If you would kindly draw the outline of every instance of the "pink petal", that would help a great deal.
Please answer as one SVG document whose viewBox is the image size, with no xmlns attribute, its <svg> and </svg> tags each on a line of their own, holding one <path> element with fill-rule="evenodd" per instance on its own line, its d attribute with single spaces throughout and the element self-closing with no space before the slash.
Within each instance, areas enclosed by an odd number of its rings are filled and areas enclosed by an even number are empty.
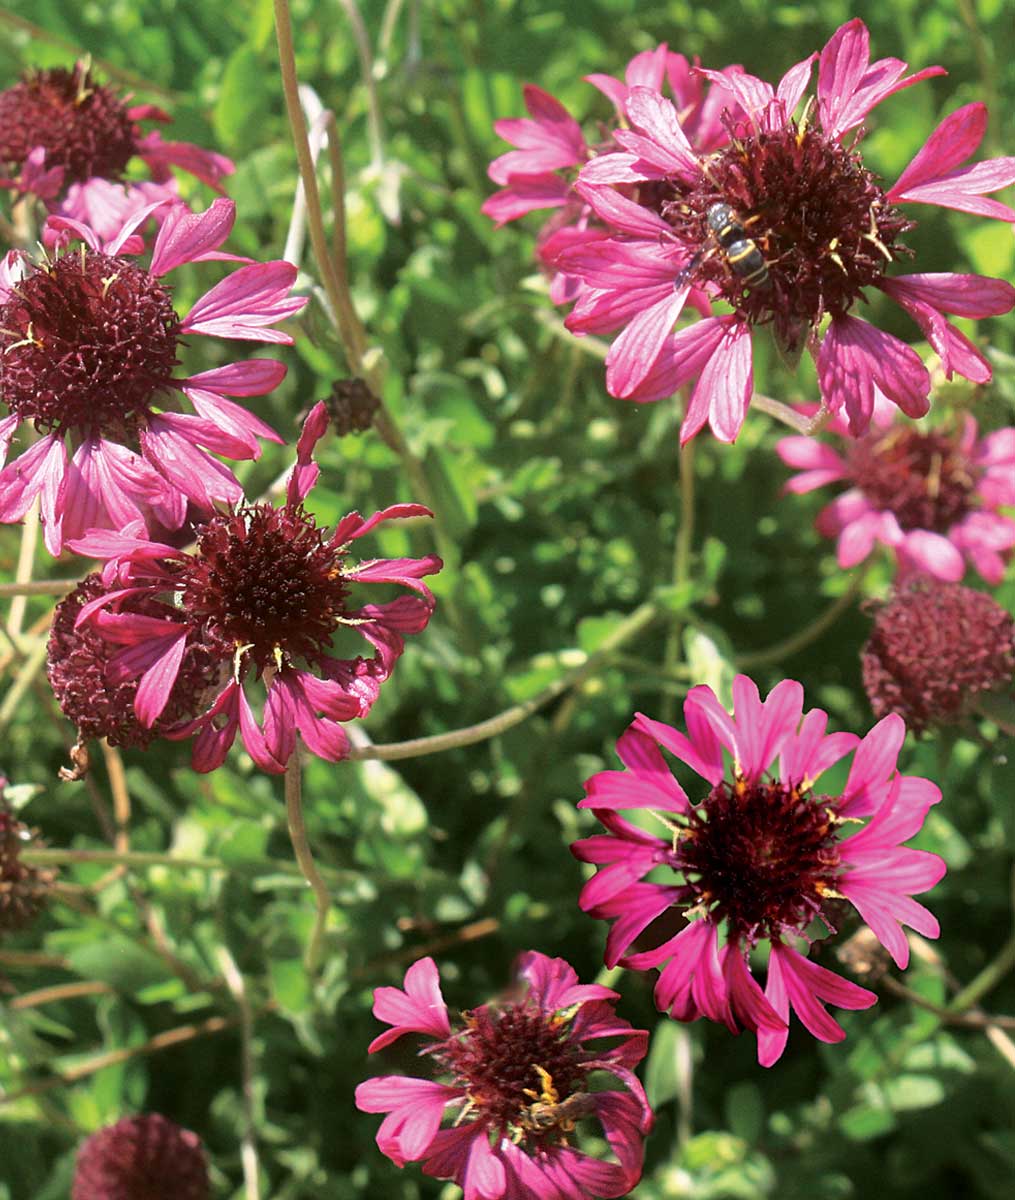
<svg viewBox="0 0 1015 1200">
<path fill-rule="evenodd" d="M 721 441 L 731 443 L 736 440 L 742 426 L 753 390 L 751 328 L 745 321 L 730 324 L 722 340 L 704 366 L 695 388 L 681 432 L 681 445 L 686 444 L 690 437 L 693 424 L 691 413 L 707 402 L 709 423 L 715 436 Z"/>
<path fill-rule="evenodd" d="M 655 363 L 630 399 L 640 402 L 650 402 L 673 395 L 687 382 L 698 377 L 722 341 L 735 318 L 725 316 L 697 321 L 665 340 Z M 692 428 L 695 433 L 708 418 L 708 397 L 701 394 L 696 407 L 693 398 L 682 428 Z"/>
<path fill-rule="evenodd" d="M 733 690 L 736 724 L 736 753 L 739 766 L 745 778 L 753 782 L 760 778 L 778 755 L 784 743 L 795 734 L 802 717 L 803 686 L 795 680 L 783 680 L 773 688 L 762 705 L 757 687 L 747 676 L 739 675 L 734 679 Z"/>
<path fill-rule="evenodd" d="M 219 283 L 197 301 L 181 325 L 181 332 L 287 344 L 293 340 L 289 335 L 267 327 L 300 311 L 307 302 L 307 297 L 290 297 L 289 293 L 297 274 L 297 268 L 288 262 L 280 260 L 266 263 L 254 263 L 240 268 Z"/>
<path fill-rule="evenodd" d="M 234 202 L 225 198 L 216 198 L 205 212 L 193 214 L 184 203 L 172 207 L 163 222 L 154 245 L 150 270 L 153 275 L 160 276 L 182 264 L 198 260 L 210 251 L 216 250 L 225 241 L 232 229 L 236 214 Z"/>
<path fill-rule="evenodd" d="M 898 339 L 857 318 L 846 316 L 832 321 L 819 350 L 817 368 L 823 397 L 833 411 L 844 409 L 848 413 L 850 431 L 855 437 L 863 434 L 869 426 L 874 407 L 874 384 L 909 416 L 917 417 L 925 415 L 929 406 L 930 377 L 918 355 Z"/>
<path fill-rule="evenodd" d="M 672 237 L 672 228 L 653 211 L 627 198 L 611 187 L 597 186 L 579 181 L 574 189 L 603 221 L 624 233 L 650 239 Z"/>
<path fill-rule="evenodd" d="M 205 511 L 213 509 L 218 500 L 228 504 L 237 504 L 242 496 L 242 489 L 230 470 L 194 445 L 190 437 L 177 431 L 172 421 L 165 419 L 172 414 L 151 415 L 140 437 L 143 454 L 175 487 Z"/>
<path fill-rule="evenodd" d="M 695 721 L 692 729 L 692 718 L 699 710 L 699 700 L 689 693 L 684 706 L 685 719 L 691 736 L 687 737 L 671 726 L 636 713 L 632 728 L 643 732 L 688 765 L 698 774 L 714 786 L 722 780 L 724 772 L 720 745 L 710 725 L 702 720 Z"/>
<path fill-rule="evenodd" d="M 888 193 L 888 200 L 900 200 L 911 187 L 936 181 L 971 155 L 980 145 L 987 127 L 987 108 L 983 103 L 975 102 L 966 105 L 947 116 L 933 132 Z"/>
<path fill-rule="evenodd" d="M 181 382 L 189 386 L 231 396 L 250 396 L 266 394 L 279 385 L 287 374 L 286 364 L 269 357 L 238 361 L 194 375 Z"/>
<path fill-rule="evenodd" d="M 495 221 L 498 227 L 536 210 L 561 207 L 567 203 L 572 193 L 571 183 L 557 177 L 541 177 L 516 177 L 508 187 L 487 198 L 481 206 L 481 211 Z"/>
<path fill-rule="evenodd" d="M 947 537 L 929 530 L 910 530 L 897 550 L 900 560 L 904 558 L 921 570 L 939 579 L 955 582 L 960 581 L 965 572 L 965 563 L 962 554 Z"/>
<path fill-rule="evenodd" d="M 610 394 L 619 398 L 630 396 L 649 373 L 684 306 L 690 287 L 685 284 L 672 292 L 669 296 L 635 318 L 615 340 L 607 356 L 606 384 Z"/>
<path fill-rule="evenodd" d="M 136 143 L 136 151 L 149 165 L 155 174 L 164 173 L 170 165 L 180 167 L 215 189 L 221 191 L 221 179 L 235 172 L 235 164 L 225 156 L 190 143 L 174 141 L 165 141 L 157 131 L 151 131 Z"/>
<path fill-rule="evenodd" d="M 898 756 L 905 738 L 906 730 L 902 718 L 894 713 L 885 717 L 874 726 L 862 740 L 856 751 L 843 794 L 843 803 L 840 810 L 842 816 L 861 817 L 877 811 L 883 801 L 890 775 L 896 771 Z"/>
<path fill-rule="evenodd" d="M 284 439 L 265 423 L 247 409 L 209 390 L 183 385 L 181 389 L 190 401 L 206 427 L 221 428 L 225 441 L 220 437 L 213 441 L 201 438 L 202 443 L 217 452 L 240 460 L 259 458 L 261 453 L 258 436 L 279 444 L 284 444 Z M 227 445 L 237 446 L 236 451 L 220 448 Z"/>
<path fill-rule="evenodd" d="M 654 140 L 660 153 L 655 162 L 665 164 L 670 172 L 687 181 L 695 180 L 700 174 L 697 155 L 687 140 L 673 104 L 653 89 L 638 86 L 631 88 L 625 104 L 625 109 L 631 124 Z"/>
<path fill-rule="evenodd" d="M 836 138 L 849 126 L 839 124 L 847 111 L 854 94 L 869 65 L 869 33 L 863 22 L 857 17 L 837 29 L 820 53 L 817 91 L 820 119 L 823 131 L 830 137 Z"/>
<path fill-rule="evenodd" d="M 184 628 L 169 640 L 165 649 L 158 659 L 140 680 L 135 697 L 134 708 L 140 723 L 150 729 L 163 711 L 168 702 L 187 648 L 188 629 Z"/>
</svg>

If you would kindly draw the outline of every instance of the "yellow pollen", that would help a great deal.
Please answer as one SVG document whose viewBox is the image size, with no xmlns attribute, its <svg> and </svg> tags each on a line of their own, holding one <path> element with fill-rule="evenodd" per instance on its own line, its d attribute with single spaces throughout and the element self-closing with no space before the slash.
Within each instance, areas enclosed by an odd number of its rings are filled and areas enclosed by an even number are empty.
<svg viewBox="0 0 1015 1200">
<path fill-rule="evenodd" d="M 239 683 L 240 681 L 241 661 L 244 654 L 249 650 L 253 648 L 253 643 L 249 643 L 244 645 L 237 645 L 234 651 L 233 662 L 233 674 L 234 682 Z"/>
<path fill-rule="evenodd" d="M 34 336 L 33 327 L 33 322 L 29 322 L 26 331 L 26 335 L 23 339 L 4 348 L 5 354 L 22 346 L 30 345 L 42 348 L 44 343 Z M 13 334 L 14 331 L 4 329 L 0 331 L 6 334 Z"/>
</svg>

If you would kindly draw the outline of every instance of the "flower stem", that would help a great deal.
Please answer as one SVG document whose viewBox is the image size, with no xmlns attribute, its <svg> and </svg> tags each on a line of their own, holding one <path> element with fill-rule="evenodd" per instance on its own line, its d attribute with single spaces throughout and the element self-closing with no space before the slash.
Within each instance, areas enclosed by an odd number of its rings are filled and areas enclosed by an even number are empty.
<svg viewBox="0 0 1015 1200">
<path fill-rule="evenodd" d="M 253 859 L 243 862 L 226 862 L 222 859 L 209 857 L 183 857 L 169 852 L 133 851 L 122 853 L 112 849 L 65 849 L 48 847 L 44 849 L 25 849 L 19 857 L 27 864 L 36 866 L 90 864 L 121 866 L 134 870 L 161 867 L 209 872 L 220 872 L 245 877 L 269 876 L 283 874 L 301 878 L 303 872 L 296 863 L 271 859 Z M 335 886 L 354 882 L 362 876 L 360 872 L 322 866 L 319 872 Z"/>
<path fill-rule="evenodd" d="M 23 520 L 15 581 L 15 584 L 31 584 L 35 552 L 38 540 L 40 501 L 38 496 L 30 507 Z M 14 595 L 10 609 L 7 625 L 7 633 L 13 643 L 17 644 L 21 636 L 27 607 L 27 593 L 23 591 Z"/>
<path fill-rule="evenodd" d="M 382 166 L 384 161 L 381 110 L 374 77 L 373 57 L 369 39 L 363 19 L 355 0 L 339 0 L 351 26 L 360 62 L 362 78 L 367 97 L 367 129 L 370 148 L 372 165 L 378 168 Z"/>
<path fill-rule="evenodd" d="M 649 627 L 661 615 L 656 605 L 650 602 L 642 605 L 626 618 L 601 644 L 582 666 L 561 677 L 535 696 L 479 723 L 446 733 L 397 743 L 375 744 L 354 748 L 349 755 L 354 759 L 379 759 L 387 761 L 417 757 L 473 744 L 492 738 L 512 728 L 565 692 L 579 686 L 609 660 L 616 650 Z"/>
<path fill-rule="evenodd" d="M 308 229 L 314 255 L 352 371 L 361 373 L 366 342 L 365 333 L 353 306 L 348 286 L 342 287 L 342 279 L 328 248 L 316 171 L 310 147 L 307 126 L 300 100 L 290 13 L 287 0 L 274 0 L 275 21 L 283 92 L 307 206 Z"/>
<path fill-rule="evenodd" d="M 47 580 L 26 581 L 0 584 L 0 598 L 15 596 L 28 596 L 45 595 L 62 596 L 74 589 L 80 581 L 76 579 L 51 579 Z"/>
<path fill-rule="evenodd" d="M 850 587 L 810 624 L 784 640 L 761 650 L 745 653 L 736 657 L 737 668 L 744 670 L 780 661 L 798 652 L 813 642 L 835 623 L 839 616 L 852 606 L 861 590 L 866 573 L 862 569 L 854 577 Z"/>
<path fill-rule="evenodd" d="M 300 100 L 290 13 L 287 0 L 274 0 L 276 31 L 283 91 L 306 201 L 308 229 L 313 253 L 352 372 L 364 378 L 380 404 L 374 423 L 380 436 L 401 461 L 416 495 L 434 514 L 434 535 L 438 553 L 447 565 L 458 563 L 458 548 L 447 532 L 422 462 L 412 451 L 383 401 L 383 376 L 380 358 L 367 352 L 367 336 L 353 304 L 344 261 L 340 262 L 328 250 L 320 193 L 304 115 Z M 458 634 L 464 635 L 467 626 L 452 595 L 441 599 Z M 344 213 L 335 210 L 337 244 L 344 243 Z M 338 139 L 337 129 L 329 129 L 329 145 Z"/>
<path fill-rule="evenodd" d="M 1011 936 L 994 960 L 990 963 L 968 984 L 955 995 L 947 1007 L 950 1013 L 963 1013 L 974 1007 L 982 996 L 991 990 L 1009 973 L 1015 968 L 1015 936 Z"/>
<path fill-rule="evenodd" d="M 679 486 L 680 508 L 674 547 L 672 582 L 675 589 L 681 588 L 688 581 L 694 532 L 695 512 L 694 442 L 690 441 L 680 448 Z M 663 668 L 666 673 L 673 673 L 680 659 L 682 623 L 678 615 L 670 623 L 664 650 Z M 674 698 L 672 694 L 666 693 L 662 702 L 662 721 L 669 723 L 673 720 Z"/>
<path fill-rule="evenodd" d="M 193 1039 L 227 1030 L 239 1024 L 239 1017 L 214 1016 L 204 1021 L 175 1028 L 156 1035 L 146 1042 L 105 1052 L 76 1062 L 63 1071 L 32 1082 L 19 1089 L 0 1093 L 0 1107 L 9 1105 L 20 1099 L 46 1092 L 62 1086 L 67 1086 L 90 1076 L 103 1069 L 182 1044 Z"/>
<path fill-rule="evenodd" d="M 308 975 L 312 977 L 316 975 L 321 963 L 325 927 L 331 903 L 330 892 L 315 864 L 307 837 L 302 808 L 302 772 L 300 748 L 298 743 L 288 762 L 285 775 L 285 791 L 288 828 L 296 859 L 302 873 L 314 893 L 316 912 L 313 929 L 304 959 L 304 966 Z"/>
<path fill-rule="evenodd" d="M 222 972 L 238 1010 L 240 1019 L 243 1126 L 241 1145 L 241 1162 L 244 1179 L 245 1200 L 261 1200 L 260 1171 L 256 1137 L 255 1060 L 253 1042 L 254 1018 L 243 976 L 233 956 L 223 941 L 217 948 L 217 955 Z"/>
<path fill-rule="evenodd" d="M 828 410 L 822 407 L 814 416 L 808 417 L 782 402 L 758 393 L 753 393 L 750 405 L 787 425 L 796 432 L 805 436 L 812 436 L 823 428 L 831 414 Z"/>
</svg>

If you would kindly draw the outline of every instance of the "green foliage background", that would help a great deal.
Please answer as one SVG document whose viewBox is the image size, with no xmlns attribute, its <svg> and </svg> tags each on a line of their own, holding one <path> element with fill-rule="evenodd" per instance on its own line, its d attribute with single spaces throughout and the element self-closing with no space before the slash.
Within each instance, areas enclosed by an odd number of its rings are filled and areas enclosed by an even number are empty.
<svg viewBox="0 0 1015 1200">
<path fill-rule="evenodd" d="M 347 3 L 293 0 L 300 75 L 337 114 L 346 161 L 350 270 L 357 307 L 389 364 L 385 397 L 425 469 L 454 552 L 435 586 L 441 602 L 429 630 L 412 643 L 366 726 L 378 743 L 462 728 L 532 696 L 591 653 L 641 601 L 657 596 L 669 614 L 582 685 L 499 738 L 404 763 L 307 764 L 305 798 L 311 841 L 336 890 L 324 980 L 315 994 L 300 966 L 313 906 L 291 863 L 280 786 L 236 752 L 217 774 L 196 776 L 179 744 L 126 753 L 133 850 L 219 860 L 222 870 L 140 867 L 75 906 L 59 901 L 34 928 L 0 945 L 0 1198 L 58 1200 L 68 1197 L 75 1147 L 83 1135 L 132 1111 L 159 1110 L 200 1133 L 212 1156 L 217 1197 L 241 1197 L 241 1037 L 220 948 L 227 946 L 243 974 L 253 1015 L 254 1103 L 264 1196 L 449 1200 L 456 1189 L 391 1165 L 372 1143 L 378 1120 L 354 1110 L 353 1086 L 369 1074 L 412 1067 L 409 1051 L 367 1062 L 371 993 L 425 952 L 438 958 L 451 1007 L 475 1006 L 505 984 L 514 954 L 529 947 L 568 957 L 586 979 L 599 973 L 605 929 L 576 909 L 582 873 L 566 846 L 594 825 L 574 808 L 584 778 L 612 761 L 612 745 L 636 709 L 671 717 L 690 681 L 727 685 L 734 660 L 750 661 L 762 690 L 789 674 L 839 727 L 863 732 L 873 723 L 859 681 L 858 653 L 870 619 L 854 604 L 799 654 L 778 650 L 850 586 L 811 524 L 821 498 L 779 497 L 787 474 L 772 450 L 783 429 L 753 411 L 735 447 L 697 439 L 692 583 L 670 585 L 679 500 L 676 404 L 634 406 L 608 398 L 595 350 L 559 330 L 530 255 L 537 223 L 495 231 L 478 209 L 491 190 L 485 164 L 504 148 L 491 130 L 494 117 L 522 114 L 521 83 L 537 81 L 584 119 L 606 118 L 607 104 L 580 76 L 594 71 L 621 74 L 629 57 L 661 41 L 714 67 L 733 62 L 773 79 L 856 14 L 870 25 L 875 54 L 949 70 L 877 110 L 865 152 L 887 179 L 898 173 L 944 114 L 976 98 L 991 105 L 987 154 L 1015 143 L 1015 64 L 1003 50 L 1014 12 L 1003 0 L 924 0 L 807 6 L 746 0 L 630 4 L 621 0 L 442 0 L 360 4 L 374 56 L 380 126 L 374 133 Z M 658 1114 L 639 1200 L 882 1197 L 892 1200 L 1005 1196 L 1015 1170 L 1015 1073 L 981 1029 L 952 1024 L 890 993 L 870 1013 L 844 1013 L 845 1044 L 817 1045 L 795 1024 L 786 1056 L 768 1072 L 756 1066 L 754 1041 L 704 1023 L 681 1028 L 654 1013 L 649 977 L 616 975 L 622 1016 L 654 1031 L 646 1078 Z M 106 4 L 35 0 L 0 9 L 2 85 L 29 65 L 61 65 L 87 50 L 102 72 L 173 113 L 172 136 L 215 147 L 235 159 L 236 252 L 280 256 L 295 189 L 295 161 L 279 85 L 269 0 L 113 0 Z M 942 922 L 938 961 L 916 961 L 904 983 L 937 1005 L 991 964 L 1012 935 L 1012 751 L 986 726 L 980 736 L 908 742 L 901 767 L 937 780 L 945 797 L 916 844 L 945 855 L 951 871 L 928 901 Z M 29 797 L 23 813 L 53 847 L 109 848 L 100 817 L 110 794 L 100 755 L 91 783 L 56 784 L 72 733 L 55 708 L 27 639 L 6 662 L 16 699 L 2 708 L 2 772 Z M 326 443 L 314 506 L 321 523 L 413 496 L 399 460 L 371 433 Z M 921 270 L 970 270 L 1010 277 L 1014 245 L 1007 225 L 927 210 L 911 238 Z M 346 372 L 340 348 L 314 304 L 295 330 L 286 383 L 256 408 L 292 441 L 304 410 Z M 999 353 L 998 385 L 975 402 L 985 428 L 1012 423 L 1011 320 L 981 326 Z M 811 398 L 806 370 L 794 380 L 760 354 L 756 387 L 785 400 Z M 258 494 L 290 460 L 289 448 L 242 467 L 248 495 Z M 431 550 L 431 530 L 384 531 L 375 543 L 385 555 Z M 77 980 L 96 981 L 96 994 L 19 1006 L 18 995 Z M 138 1050 L 154 1037 L 221 1017 L 226 1027 L 148 1054 Z M 105 875 L 108 865 L 66 866 L 61 881 L 84 888 Z M 990 1012 L 1015 1012 L 1011 974 L 983 1000 Z M 207 285 L 206 268 L 187 268 L 176 288 L 183 305 Z M 663 671 L 668 624 L 685 628 L 676 674 Z M 0 562 L 12 575 L 20 534 L 0 530 Z M 39 557 L 37 576 L 76 575 L 81 564 Z M 891 574 L 882 562 L 864 580 L 864 595 L 883 595 Z M 877 319 L 910 340 L 915 329 L 888 307 Z M 163 930 L 173 967 L 153 948 L 152 919 Z M 88 1071 L 93 1056 L 126 1050 L 119 1062 Z M 48 610 L 33 599 L 26 628 Z"/>
</svg>

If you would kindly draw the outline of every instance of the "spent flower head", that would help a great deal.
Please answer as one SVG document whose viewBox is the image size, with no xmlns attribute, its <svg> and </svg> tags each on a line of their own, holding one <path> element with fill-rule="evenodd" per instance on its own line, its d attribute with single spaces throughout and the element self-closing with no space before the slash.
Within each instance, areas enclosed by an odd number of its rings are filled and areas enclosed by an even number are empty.
<svg viewBox="0 0 1015 1200">
<path fill-rule="evenodd" d="M 26 864 L 21 857 L 23 851 L 34 843 L 38 844 L 31 829 L 19 820 L 5 799 L 4 792 L 7 781 L 0 776 L 0 934 L 19 931 L 32 923 L 45 907 L 57 873 L 49 868 Z"/>
<path fill-rule="evenodd" d="M 152 729 L 183 702 L 191 703 L 198 683 L 210 675 L 203 713 L 163 733 L 175 739 L 195 735 L 193 766 L 201 772 L 220 766 L 239 729 L 246 749 L 263 770 L 283 771 L 300 735 L 311 752 L 334 762 L 347 756 L 349 746 L 341 723 L 367 714 L 403 650 L 405 634 L 423 631 L 432 613 L 435 599 L 421 578 L 441 570 L 438 556 L 350 561 L 353 543 L 386 520 L 433 515 L 420 504 L 395 504 L 364 519 L 357 511 L 344 516 L 333 530 L 322 529 L 303 505 L 320 472 L 312 453 L 329 426 L 326 406 L 319 402 L 305 420 L 283 506 L 263 502 L 235 503 L 196 526 L 196 548 L 187 550 L 149 540 L 136 525 L 118 533 L 95 530 L 70 545 L 75 552 L 106 560 L 101 594 L 82 605 L 74 621 L 81 636 L 96 634 L 118 649 L 108 657 L 107 681 L 136 684 L 132 707 L 142 727 Z M 400 584 L 415 593 L 380 602 L 355 602 L 355 584 Z M 341 657 L 331 643 L 341 631 L 361 635 L 375 650 L 373 658 Z M 262 728 L 256 720 L 244 689 L 259 680 L 266 690 Z"/>
<path fill-rule="evenodd" d="M 848 484 L 848 488 L 820 512 L 816 523 L 820 534 L 837 538 L 838 565 L 848 569 L 867 558 L 879 542 L 889 548 L 897 559 L 900 575 L 923 573 L 944 580 L 959 581 L 970 563 L 992 585 L 1000 583 L 1015 540 L 1015 521 L 1000 510 L 1015 505 L 1015 427 L 1004 428 L 980 437 L 976 420 L 967 414 L 958 425 L 917 426 L 896 419 L 896 410 L 876 391 L 872 425 L 863 437 L 851 438 L 842 417 L 832 418 L 828 429 L 845 440 L 841 452 L 818 438 L 795 436 L 782 439 L 775 448 L 784 462 L 801 471 L 786 484 L 786 491 L 802 494 L 831 483 Z"/>
<path fill-rule="evenodd" d="M 91 738 L 106 738 L 111 745 L 146 749 L 153 739 L 199 715 L 219 679 L 219 660 L 212 650 L 196 641 L 187 645 L 165 705 L 156 721 L 150 726 L 143 724 L 134 708 L 139 681 L 125 667 L 111 663 L 123 647 L 103 636 L 91 623 L 77 624 L 82 607 L 108 595 L 109 590 L 97 572 L 87 575 L 56 607 L 48 641 L 47 676 L 61 710 L 77 729 L 79 747 Z M 179 614 L 174 606 L 143 593 L 122 598 L 118 609 L 145 618 L 154 638 L 158 638 L 159 622 L 175 622 Z"/>
<path fill-rule="evenodd" d="M 82 1145 L 78 1153 L 71 1195 L 72 1200 L 208 1200 L 210 1189 L 207 1164 L 200 1138 L 157 1112 L 124 1119 L 93 1134 Z"/>
<path fill-rule="evenodd" d="M 924 576 L 911 578 L 897 587 L 889 601 L 877 609 L 872 631 L 861 653 L 864 686 L 876 717 L 896 712 L 910 729 L 918 733 L 929 727 L 957 723 L 970 714 L 984 694 L 1004 690 L 1011 693 L 1015 684 L 1015 619 L 989 595 L 955 583 Z"/>
<path fill-rule="evenodd" d="M 393 1027 L 375 1038 L 369 1048 L 372 1053 L 413 1032 L 427 1039 L 421 1051 L 437 1079 L 388 1075 L 368 1080 L 356 1089 L 356 1104 L 362 1111 L 387 1113 L 377 1135 L 378 1146 L 397 1166 L 420 1159 L 425 1174 L 456 1181 L 468 1196 L 490 1200 L 580 1200 L 626 1196 L 640 1178 L 644 1139 L 653 1117 L 633 1068 L 645 1056 L 648 1035 L 614 1015 L 617 993 L 600 985 L 582 985 L 568 962 L 532 951 L 519 956 L 516 989 L 498 1000 L 467 1011 L 453 1027 L 441 992 L 438 971 L 432 959 L 422 958 L 407 970 L 403 988 L 376 988 L 373 1014 Z M 587 1118 L 598 1122 L 616 1161 L 592 1157 L 575 1146 L 575 1126 Z M 614 1086 L 601 1089 L 596 1079 L 612 1075 Z"/>
<path fill-rule="evenodd" d="M 111 239 L 131 213 L 156 201 L 178 199 L 172 167 L 181 168 L 220 192 L 222 179 L 234 171 L 234 164 L 227 157 L 186 142 L 167 141 L 156 131 L 144 131 L 141 121 L 168 123 L 172 118 L 151 104 L 131 105 L 110 86 L 97 81 L 86 59 L 69 68 L 60 67 L 29 71 L 18 83 L 0 92 L 0 186 L 39 196 L 52 211 L 87 223 L 99 236 Z M 151 177 L 147 181 L 126 180 L 126 173 L 137 158 L 145 164 Z"/>
<path fill-rule="evenodd" d="M 803 714 L 803 688 L 795 681 L 782 681 L 763 703 L 752 680 L 739 675 L 733 685 L 734 715 L 727 713 L 709 687 L 693 687 L 683 705 L 687 734 L 639 714 L 616 745 L 624 770 L 606 770 L 588 780 L 581 808 L 591 808 L 607 832 L 574 843 L 572 853 L 600 869 L 581 891 L 580 906 L 594 916 L 614 921 L 606 945 L 606 963 L 635 969 L 662 968 L 654 993 L 658 1008 L 685 1022 L 705 1016 L 739 1033 L 741 1026 L 756 1032 L 760 1064 L 770 1066 L 785 1050 L 791 1009 L 817 1039 L 836 1043 L 846 1035 L 823 1005 L 860 1010 L 876 1003 L 875 994 L 841 978 L 800 951 L 799 946 L 836 932 L 837 910 L 844 901 L 852 905 L 902 969 L 910 956 L 903 923 L 932 938 L 939 934 L 936 919 L 911 896 L 932 887 L 946 871 L 939 856 L 900 845 L 918 831 L 940 792 L 931 781 L 899 774 L 895 763 L 905 735 L 904 721 L 891 714 L 862 739 L 848 733 L 826 734 L 827 714 L 817 708 Z M 673 907 L 686 919 L 679 932 L 651 950 L 630 953 L 632 943 L 654 920 Z M 705 781 L 701 794 L 688 794 L 673 775 L 661 751 L 666 750 Z M 824 772 L 852 752 L 853 758 L 844 788 L 833 796 L 817 786 Z M 626 810 L 654 813 L 670 832 L 662 838 L 619 815 Z M 754 979 L 750 958 L 759 945 L 769 949 L 765 989 Z M 661 870 L 672 874 L 669 880 L 644 878 Z"/>
<path fill-rule="evenodd" d="M 942 360 L 944 370 L 984 383 L 992 372 L 983 354 L 945 318 L 994 316 L 1015 307 L 1015 288 L 1000 280 L 955 273 L 890 275 L 890 266 L 908 254 L 903 238 L 915 221 L 900 205 L 931 204 L 1015 222 L 1015 211 L 983 195 L 1015 182 L 1015 157 L 961 166 L 981 142 L 987 124 L 984 104 L 970 103 L 944 119 L 893 186 L 885 187 L 864 161 L 859 148 L 866 118 L 881 100 L 943 70 L 935 66 L 906 77 L 906 64 L 893 58 L 870 62 L 868 29 L 857 19 L 839 28 L 821 52 L 790 68 L 776 87 L 745 72 L 701 70 L 703 77 L 729 89 L 740 108 L 725 115 L 728 143 L 705 154 L 688 139 L 675 106 L 652 88 L 631 87 L 623 107 L 630 129 L 614 135 L 621 149 L 597 157 L 582 168 L 575 188 L 612 236 L 560 247 L 553 264 L 585 285 L 566 324 L 577 333 L 621 331 L 606 357 L 608 391 L 617 397 L 649 402 L 691 388 L 681 432 L 685 442 L 708 423 L 719 439 L 732 442 L 739 432 L 753 391 L 752 340 L 759 327 L 771 326 L 785 355 L 793 360 L 806 347 L 815 359 L 823 407 L 846 414 L 852 434 L 862 434 L 871 420 L 876 387 L 911 417 L 926 414 L 931 378 L 913 349 L 856 314 L 871 289 L 880 290 L 908 311 Z M 673 333 L 694 285 L 733 311 L 704 319 Z M 815 57 L 819 58 L 816 99 L 804 101 Z"/>
<path fill-rule="evenodd" d="M 121 529 L 140 518 L 175 530 L 185 521 L 188 500 L 204 513 L 241 498 L 238 480 L 210 451 L 236 461 L 260 456 L 259 438 L 282 441 L 269 426 L 228 397 L 260 395 L 273 389 L 285 375 L 285 364 L 271 359 L 243 360 L 187 377 L 175 374 L 182 340 L 191 335 L 288 344 L 292 337 L 271 327 L 302 309 L 306 299 L 289 295 L 297 270 L 289 262 L 245 263 L 200 297 L 183 318 L 176 313 L 164 275 L 184 263 L 237 258 L 219 250 L 234 224 L 234 202 L 220 198 L 200 215 L 173 204 L 159 229 L 147 268 L 131 260 L 144 249 L 136 230 L 148 212 L 135 213 L 112 241 L 104 242 L 83 224 L 66 218 L 50 218 L 46 230 L 63 248 L 38 264 L 13 251 L 0 264 L 0 400 L 10 411 L 0 422 L 0 465 L 20 427 L 40 436 L 0 473 L 0 522 L 18 522 L 39 495 L 48 551 L 59 554 L 65 541 L 93 528 Z M 184 397 L 194 412 L 179 411 Z"/>
</svg>

